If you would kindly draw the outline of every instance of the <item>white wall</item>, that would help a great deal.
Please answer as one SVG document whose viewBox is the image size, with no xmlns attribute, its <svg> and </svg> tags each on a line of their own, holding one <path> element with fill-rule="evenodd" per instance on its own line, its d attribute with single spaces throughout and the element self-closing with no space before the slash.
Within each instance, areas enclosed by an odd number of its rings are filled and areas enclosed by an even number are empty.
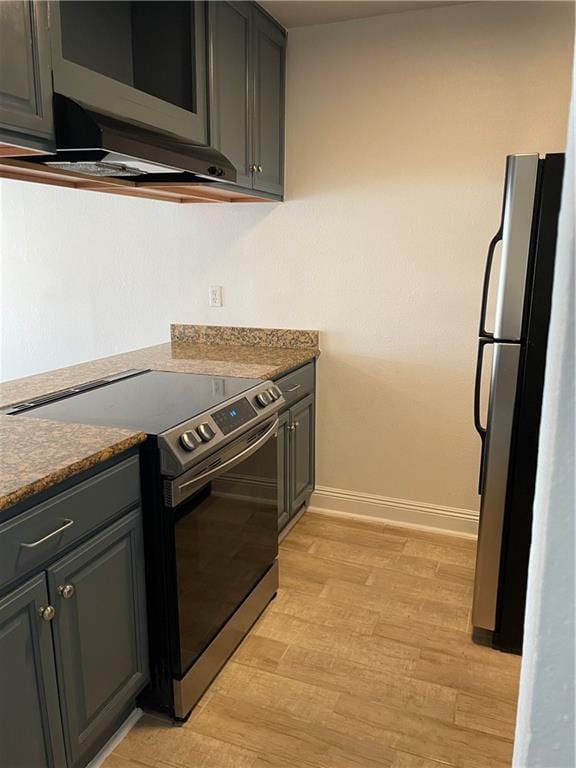
<svg viewBox="0 0 576 768">
<path fill-rule="evenodd" d="M 513 152 L 562 150 L 565 140 L 572 41 L 572 8 L 566 4 L 528 2 L 461 5 L 292 31 L 289 38 L 287 97 L 287 202 L 281 205 L 181 206 L 8 182 L 3 183 L 3 377 L 9 378 L 167 339 L 169 321 L 317 328 L 323 332 L 318 404 L 318 485 L 465 509 L 477 509 L 478 440 L 472 428 L 472 389 L 481 281 L 486 247 L 499 222 L 505 154 Z M 207 308 L 207 285 L 223 284 L 225 307 Z"/>
<path fill-rule="evenodd" d="M 576 79 L 572 99 L 572 115 L 559 226 L 558 245 L 542 416 L 530 559 L 524 646 L 513 766 L 520 768 L 573 768 L 576 764 L 575 698 L 574 694 L 576 649 L 575 628 L 575 514 L 576 506 L 575 483 L 575 313 L 576 199 L 575 195 L 576 117 Z"/>
</svg>

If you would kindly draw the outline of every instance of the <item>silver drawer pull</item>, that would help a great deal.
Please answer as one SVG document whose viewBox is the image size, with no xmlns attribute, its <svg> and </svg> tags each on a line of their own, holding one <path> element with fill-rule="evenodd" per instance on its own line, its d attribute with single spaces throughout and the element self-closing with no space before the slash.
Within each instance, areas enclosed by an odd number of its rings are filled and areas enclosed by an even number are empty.
<svg viewBox="0 0 576 768">
<path fill-rule="evenodd" d="M 297 384 L 287 389 L 286 392 L 292 392 L 298 390 L 303 385 L 299 384 Z"/>
<path fill-rule="evenodd" d="M 65 519 L 64 524 L 54 531 L 40 539 L 32 543 L 21 543 L 20 546 L 24 548 L 34 548 L 41 544 L 60 533 L 74 524 L 74 521 L 71 519 Z"/>
</svg>

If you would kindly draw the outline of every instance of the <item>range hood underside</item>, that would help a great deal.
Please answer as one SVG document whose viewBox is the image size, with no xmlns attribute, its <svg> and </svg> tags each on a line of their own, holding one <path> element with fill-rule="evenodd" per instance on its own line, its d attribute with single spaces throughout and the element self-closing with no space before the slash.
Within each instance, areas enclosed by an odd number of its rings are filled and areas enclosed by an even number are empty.
<svg viewBox="0 0 576 768">
<path fill-rule="evenodd" d="M 271 202 L 279 200 L 276 196 L 259 193 L 250 194 L 243 190 L 236 190 L 194 180 L 183 180 L 167 182 L 164 177 L 154 178 L 147 176 L 146 181 L 137 181 L 121 178 L 84 175 L 79 170 L 69 171 L 31 162 L 33 150 L 12 145 L 0 143 L 0 178 L 32 182 L 62 187 L 100 192 L 116 195 L 151 199 L 177 203 L 208 203 L 212 202 L 229 203 Z"/>
</svg>

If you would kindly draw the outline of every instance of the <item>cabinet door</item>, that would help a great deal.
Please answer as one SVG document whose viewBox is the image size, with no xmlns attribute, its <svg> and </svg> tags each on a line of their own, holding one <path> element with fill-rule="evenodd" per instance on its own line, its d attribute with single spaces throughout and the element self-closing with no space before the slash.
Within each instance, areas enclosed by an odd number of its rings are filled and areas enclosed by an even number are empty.
<svg viewBox="0 0 576 768">
<path fill-rule="evenodd" d="M 0 601 L 0 765 L 12 768 L 62 768 L 65 762 L 50 622 L 40 617 L 40 610 L 48 606 L 48 596 L 43 572 Z"/>
<path fill-rule="evenodd" d="M 254 143 L 253 158 L 257 170 L 254 175 L 254 189 L 277 194 L 283 193 L 284 143 L 284 78 L 285 34 L 263 14 L 255 9 L 253 30 L 254 38 Z"/>
<path fill-rule="evenodd" d="M 146 624 L 145 620 L 144 571 L 140 511 L 128 515 L 48 569 L 49 594 L 57 612 L 53 624 L 56 666 L 60 691 L 64 736 L 69 768 L 84 765 L 101 746 L 118 724 L 118 720 L 148 679 Z"/>
<path fill-rule="evenodd" d="M 291 427 L 291 449 L 290 453 L 291 473 L 291 501 L 290 510 L 292 515 L 296 513 L 301 506 L 307 502 L 314 486 L 314 452 L 315 432 L 314 425 L 315 419 L 314 396 L 310 394 L 290 409 Z"/>
<path fill-rule="evenodd" d="M 251 41 L 250 32 L 251 4 L 246 2 L 217 2 L 209 4 L 209 56 L 211 95 L 211 144 L 230 159 L 237 171 L 237 184 L 248 188 L 252 186 L 252 84 L 250 79 L 251 65 Z"/>
<path fill-rule="evenodd" d="M 290 433 L 288 428 L 290 421 L 290 416 L 289 411 L 285 411 L 279 418 L 278 437 L 278 450 L 277 454 L 278 468 L 278 490 L 279 498 L 278 521 L 278 526 L 279 532 L 283 528 L 290 519 L 289 504 L 289 437 Z"/>
<path fill-rule="evenodd" d="M 22 137 L 24 145 L 50 150 L 53 137 L 51 76 L 47 13 L 47 3 L 18 0 L 14 2 L 0 2 L 0 140 L 19 144 Z"/>
</svg>

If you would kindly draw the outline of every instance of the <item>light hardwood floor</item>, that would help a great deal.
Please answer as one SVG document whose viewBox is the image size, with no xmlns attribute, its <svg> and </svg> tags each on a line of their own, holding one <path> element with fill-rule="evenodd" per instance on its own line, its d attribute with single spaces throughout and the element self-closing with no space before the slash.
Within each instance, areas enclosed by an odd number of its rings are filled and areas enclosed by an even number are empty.
<svg viewBox="0 0 576 768">
<path fill-rule="evenodd" d="M 105 763 L 106 768 L 337 768 L 503 768 L 511 764 L 512 748 L 520 658 L 474 645 L 470 639 L 470 614 L 475 546 L 473 540 L 308 512 L 280 545 L 281 591 L 181 729 L 146 714 Z"/>
</svg>

